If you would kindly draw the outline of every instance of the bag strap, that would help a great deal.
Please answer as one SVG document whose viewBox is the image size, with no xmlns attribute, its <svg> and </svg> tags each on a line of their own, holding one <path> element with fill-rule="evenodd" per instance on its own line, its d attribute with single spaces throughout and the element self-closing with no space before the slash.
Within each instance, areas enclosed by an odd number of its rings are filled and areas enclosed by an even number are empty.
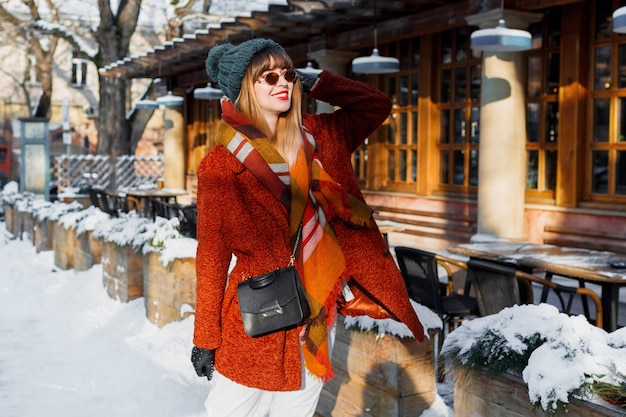
<svg viewBox="0 0 626 417">
<path fill-rule="evenodd" d="M 302 222 L 300 222 L 298 230 L 296 234 L 296 238 L 290 259 L 289 267 L 290 266 L 294 266 L 295 263 L 298 246 L 299 246 L 302 233 Z"/>
</svg>

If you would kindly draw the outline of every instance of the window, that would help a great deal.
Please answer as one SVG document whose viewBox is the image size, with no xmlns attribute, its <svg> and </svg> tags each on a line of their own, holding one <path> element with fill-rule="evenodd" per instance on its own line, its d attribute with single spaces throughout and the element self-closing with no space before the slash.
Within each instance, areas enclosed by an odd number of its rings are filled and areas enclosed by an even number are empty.
<svg viewBox="0 0 626 417">
<path fill-rule="evenodd" d="M 533 36 L 533 50 L 528 53 L 527 68 L 526 108 L 527 154 L 526 186 L 528 199 L 538 198 L 554 200 L 555 196 L 559 134 L 558 130 L 559 114 L 560 54 L 560 14 L 547 12 L 542 22 L 531 25 L 530 30 Z"/>
<path fill-rule="evenodd" d="M 72 86 L 77 87 L 85 87 L 87 84 L 87 68 L 90 61 L 86 59 L 80 57 L 78 53 L 74 52 L 72 54 L 72 67 L 71 82 Z"/>
<path fill-rule="evenodd" d="M 443 190 L 462 193 L 475 192 L 478 184 L 478 162 L 480 103 L 480 86 L 481 80 L 480 53 L 469 49 L 469 29 L 465 27 L 450 31 L 443 32 L 441 39 L 439 75 L 439 100 L 440 128 L 438 144 L 439 154 L 439 184 Z"/>
<path fill-rule="evenodd" d="M 626 36 L 612 32 L 610 15 L 620 5 L 620 1 L 603 1 L 595 0 L 594 39 L 591 52 L 592 64 L 590 85 L 592 86 L 589 116 L 591 121 L 587 136 L 587 146 L 589 150 L 586 154 L 586 179 L 584 196 L 586 200 L 594 202 L 626 202 Z"/>
<path fill-rule="evenodd" d="M 385 77 L 382 85 L 383 89 L 392 100 L 393 108 L 388 123 L 383 127 L 385 139 L 384 147 L 386 170 L 384 176 L 383 188 L 402 191 L 414 191 L 418 173 L 417 160 L 418 127 L 419 65 L 420 60 L 419 45 L 419 38 L 405 40 L 389 45 L 389 55 L 396 56 L 400 59 L 400 71 Z"/>
</svg>

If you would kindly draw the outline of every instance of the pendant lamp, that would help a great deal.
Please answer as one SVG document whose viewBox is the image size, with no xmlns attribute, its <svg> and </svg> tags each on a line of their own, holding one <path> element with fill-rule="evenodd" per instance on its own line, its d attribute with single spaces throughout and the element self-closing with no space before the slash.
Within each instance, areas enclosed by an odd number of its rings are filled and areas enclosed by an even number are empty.
<svg viewBox="0 0 626 417">
<path fill-rule="evenodd" d="M 175 107 L 183 104 L 184 100 L 182 97 L 173 95 L 171 91 L 167 91 L 169 92 L 165 95 L 157 98 L 156 101 L 158 105 L 162 105 L 168 107 Z"/>
<path fill-rule="evenodd" d="M 532 49 L 532 36 L 528 31 L 507 28 L 504 20 L 500 19 L 498 24 L 495 28 L 487 29 L 483 29 L 475 31 L 471 34 L 471 49 L 487 52 L 516 52 Z"/>
<path fill-rule="evenodd" d="M 306 75 L 310 75 L 315 76 L 319 75 L 322 71 L 321 69 L 315 69 L 310 61 L 309 60 L 304 68 L 296 68 L 297 71 L 305 74 Z"/>
<path fill-rule="evenodd" d="M 153 110 L 158 108 L 159 107 L 158 103 L 154 100 L 148 99 L 141 99 L 140 101 L 139 99 L 135 105 L 136 110 L 137 109 L 149 109 Z"/>
<path fill-rule="evenodd" d="M 612 15 L 613 25 L 613 31 L 617 33 L 626 33 L 626 5 L 615 10 Z"/>
<path fill-rule="evenodd" d="M 194 98 L 201 100 L 220 100 L 224 95 L 223 91 L 220 89 L 212 87 L 209 82 L 206 87 L 198 88 L 194 90 Z"/>
<path fill-rule="evenodd" d="M 377 46 L 377 23 L 375 20 L 374 37 L 374 47 L 371 55 L 366 57 L 358 57 L 352 60 L 352 72 L 363 74 L 385 74 L 394 73 L 399 71 L 399 59 L 392 57 L 385 57 L 380 55 Z M 376 20 L 377 13 L 376 1 L 374 4 L 374 16 Z"/>
</svg>

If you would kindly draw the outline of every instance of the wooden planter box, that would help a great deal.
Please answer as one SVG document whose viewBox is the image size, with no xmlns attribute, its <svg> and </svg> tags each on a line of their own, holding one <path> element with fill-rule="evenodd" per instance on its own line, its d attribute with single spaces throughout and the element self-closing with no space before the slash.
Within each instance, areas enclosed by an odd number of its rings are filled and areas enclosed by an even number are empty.
<svg viewBox="0 0 626 417">
<path fill-rule="evenodd" d="M 462 367 L 455 372 L 454 385 L 454 417 L 497 417 L 506 416 L 519 417 L 538 416 L 542 417 L 547 416 L 541 406 L 535 407 L 530 403 L 527 386 L 520 377 L 508 374 L 502 375 L 495 375 L 486 371 L 471 369 L 467 367 Z M 581 417 L 622 416 L 626 415 L 626 410 L 611 405 L 607 403 L 598 404 L 585 401 L 571 401 L 567 406 L 566 417 Z"/>
<path fill-rule="evenodd" d="M 33 241 L 37 252 L 53 250 L 53 233 L 55 221 L 45 219 L 41 221 L 35 221 L 33 232 L 34 234 Z"/>
<path fill-rule="evenodd" d="M 195 258 L 184 258 L 176 259 L 166 267 L 159 260 L 160 254 L 156 252 L 150 252 L 144 259 L 144 271 L 143 288 L 146 312 L 148 320 L 160 327 L 171 322 L 182 320 L 195 311 L 196 301 L 196 279 Z"/>
<path fill-rule="evenodd" d="M 21 239 L 27 239 L 32 242 L 34 239 L 34 228 L 35 222 L 33 217 L 31 213 L 27 212 L 18 211 L 17 213 L 20 218 L 21 228 L 21 236 L 20 234 Z"/>
<path fill-rule="evenodd" d="M 366 332 L 355 330 L 346 330 L 343 323 L 344 318 L 340 315 L 338 319 L 335 344 L 331 360 L 336 374 L 332 380 L 324 385 L 316 411 L 316 416 L 375 417 L 418 416 L 435 402 L 437 392 L 432 339 L 419 343 L 413 339 L 403 339 L 390 335 L 380 338 L 373 332 Z"/>
<path fill-rule="evenodd" d="M 57 267 L 65 270 L 74 268 L 73 267 L 74 239 L 75 229 L 73 228 L 66 229 L 63 225 L 56 221 L 53 226 L 53 240 L 54 262 Z"/>
<path fill-rule="evenodd" d="M 3 204 L 4 216 L 5 224 L 7 232 L 13 234 L 14 220 L 14 215 L 15 211 L 12 205 L 8 204 Z"/>
<path fill-rule="evenodd" d="M 74 245 L 73 247 L 74 251 L 73 255 L 74 269 L 80 271 L 84 271 L 101 262 L 102 252 L 102 239 L 97 239 L 92 236 L 93 232 L 91 231 L 87 231 L 78 236 L 74 232 Z"/>
<path fill-rule="evenodd" d="M 137 252 L 129 245 L 119 246 L 112 242 L 103 242 L 102 247 L 103 285 L 106 289 L 109 296 L 122 302 L 127 302 L 143 296 L 143 255 Z"/>
</svg>

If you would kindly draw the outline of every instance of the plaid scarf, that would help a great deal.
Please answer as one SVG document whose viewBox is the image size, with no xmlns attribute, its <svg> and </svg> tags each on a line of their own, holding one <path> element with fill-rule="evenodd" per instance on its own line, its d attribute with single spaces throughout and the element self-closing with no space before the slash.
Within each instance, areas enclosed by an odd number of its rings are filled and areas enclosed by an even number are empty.
<svg viewBox="0 0 626 417">
<path fill-rule="evenodd" d="M 226 123 L 221 125 L 218 142 L 226 147 L 281 203 L 289 220 L 289 230 L 293 245 L 300 223 L 302 223 L 302 241 L 299 247 L 297 267 L 303 282 L 312 313 L 302 332 L 302 350 L 307 370 L 327 382 L 333 375 L 328 347 L 328 329 L 333 325 L 336 318 L 335 304 L 342 287 L 342 281 L 347 281 L 348 277 L 344 255 L 328 220 L 336 216 L 355 225 L 368 226 L 372 225 L 372 210 L 356 198 L 350 195 L 325 172 L 321 163 L 315 154 L 315 141 L 311 134 L 304 128 L 304 142 L 291 169 L 270 141 L 241 114 L 236 111 L 230 101 L 222 101 L 222 118 Z"/>
</svg>

